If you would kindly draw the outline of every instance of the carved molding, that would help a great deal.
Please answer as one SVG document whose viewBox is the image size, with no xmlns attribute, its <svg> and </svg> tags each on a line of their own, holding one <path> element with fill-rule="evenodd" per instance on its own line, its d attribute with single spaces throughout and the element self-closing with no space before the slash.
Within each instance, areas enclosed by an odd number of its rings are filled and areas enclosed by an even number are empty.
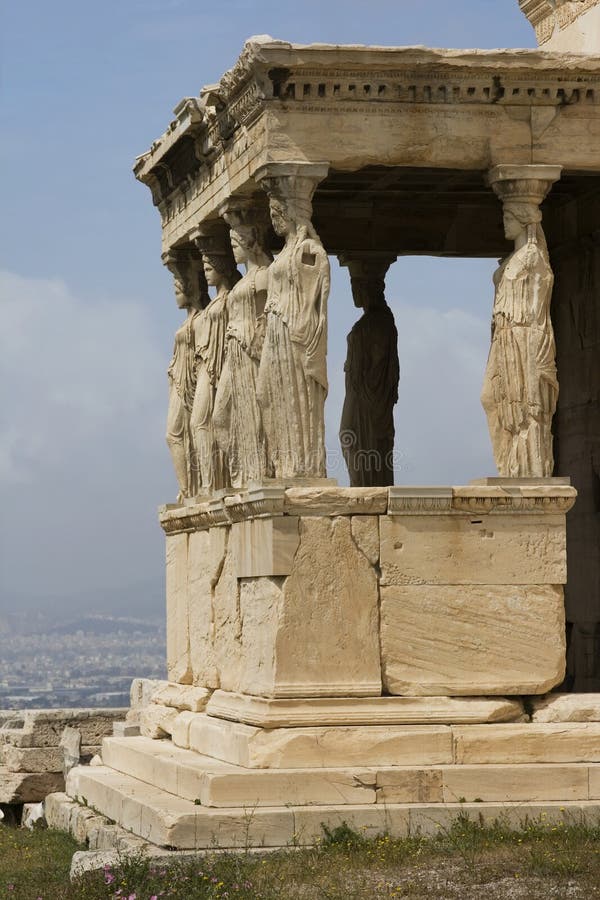
<svg viewBox="0 0 600 900">
<path fill-rule="evenodd" d="M 540 46 L 547 42 L 552 36 L 557 26 L 561 30 L 566 28 L 579 18 L 585 12 L 598 4 L 600 0 L 519 0 L 520 7 L 534 28 L 538 42 Z"/>
<path fill-rule="evenodd" d="M 517 486 L 474 486 L 450 488 L 418 487 L 413 488 L 393 487 L 389 489 L 388 515 L 414 515 L 491 514 L 525 514 L 529 515 L 542 514 L 564 514 L 574 505 L 577 494 L 576 490 L 569 486 L 547 486 L 543 485 Z"/>
<path fill-rule="evenodd" d="M 471 485 L 455 487 L 389 487 L 387 515 L 486 515 L 491 514 L 564 515 L 573 507 L 578 492 L 569 485 L 554 485 L 534 484 L 523 486 L 489 486 Z M 170 534 L 197 531 L 257 518 L 290 515 L 309 515 L 308 509 L 286 509 L 284 487 L 265 486 L 206 502 L 190 503 L 184 506 L 164 506 L 159 511 L 159 520 L 164 532 Z M 358 510 L 350 505 L 346 514 L 332 503 L 330 515 L 356 515 Z M 315 501 L 320 503 L 319 515 L 328 515 L 322 500 L 320 489 L 315 489 Z M 346 489 L 339 489 L 342 498 Z M 373 514 L 372 510 L 367 510 L 367 514 Z"/>
<path fill-rule="evenodd" d="M 283 515 L 285 492 L 281 487 L 264 487 L 250 490 L 241 494 L 227 496 L 221 499 L 175 507 L 162 507 L 159 511 L 159 522 L 165 534 L 173 534 L 205 530 L 215 526 L 230 525 L 236 522 L 259 518 Z"/>
</svg>

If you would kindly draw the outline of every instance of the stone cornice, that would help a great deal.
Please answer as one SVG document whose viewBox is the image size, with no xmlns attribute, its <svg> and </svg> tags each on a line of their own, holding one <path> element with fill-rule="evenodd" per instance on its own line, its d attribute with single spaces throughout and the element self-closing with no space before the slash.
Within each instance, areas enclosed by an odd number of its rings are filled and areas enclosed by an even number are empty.
<svg viewBox="0 0 600 900">
<path fill-rule="evenodd" d="M 581 103 L 600 103 L 600 57 L 529 50 L 503 50 L 483 51 L 437 50 L 420 47 L 347 47 L 331 45 L 297 45 L 265 38 L 249 40 L 234 67 L 224 74 L 220 82 L 203 90 L 200 98 L 185 98 L 175 109 L 175 118 L 162 136 L 135 162 L 134 175 L 150 187 L 164 221 L 168 220 L 173 209 L 182 210 L 197 190 L 217 176 L 225 152 L 248 140 L 247 131 L 266 109 L 290 112 L 321 112 L 326 115 L 342 108 L 374 115 L 394 115 L 400 104 L 491 105 L 559 107 Z M 190 145 L 188 169 L 175 166 L 173 158 L 186 139 Z"/>
<path fill-rule="evenodd" d="M 577 491 L 569 485 L 544 483 L 520 485 L 516 483 L 499 485 L 473 485 L 449 487 L 393 487 L 388 489 L 316 488 L 301 488 L 265 487 L 208 501 L 181 506 L 165 506 L 158 511 L 161 526 L 167 535 L 201 530 L 256 518 L 286 515 L 313 516 L 366 515 L 417 516 L 511 514 L 534 515 L 564 515 L 575 503 Z"/>
</svg>

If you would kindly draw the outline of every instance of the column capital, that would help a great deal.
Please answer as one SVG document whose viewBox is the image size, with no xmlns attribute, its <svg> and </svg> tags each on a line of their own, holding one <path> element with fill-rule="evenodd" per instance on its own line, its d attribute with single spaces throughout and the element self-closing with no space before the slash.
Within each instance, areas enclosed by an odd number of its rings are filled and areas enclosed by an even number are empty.
<svg viewBox="0 0 600 900">
<path fill-rule="evenodd" d="M 219 214 L 231 229 L 242 227 L 258 227 L 267 231 L 270 223 L 268 206 L 265 201 L 264 194 L 232 196 L 219 208 Z"/>
<path fill-rule="evenodd" d="M 300 161 L 293 162 L 271 162 L 259 167 L 254 174 L 254 179 L 265 191 L 271 200 L 290 201 L 294 200 L 300 203 L 300 208 L 304 207 L 309 219 L 312 214 L 312 198 L 317 185 L 327 176 L 329 169 L 329 162 L 315 163 Z"/>
<path fill-rule="evenodd" d="M 264 164 L 258 168 L 254 174 L 254 180 L 268 191 L 268 184 L 263 185 L 263 182 L 271 180 L 278 181 L 282 179 L 307 179 L 313 181 L 315 186 L 326 177 L 329 171 L 329 162 L 289 161 L 278 161 Z"/>
<path fill-rule="evenodd" d="M 354 250 L 338 254 L 338 259 L 341 266 L 348 268 L 351 278 L 375 278 L 384 279 L 389 268 L 393 262 L 397 259 L 397 255 L 384 252 L 371 250 Z"/>
<path fill-rule="evenodd" d="M 486 182 L 503 202 L 527 202 L 540 205 L 543 201 L 554 183 L 561 178 L 562 167 L 558 165 L 533 164 L 519 165 L 508 164 L 495 166 L 487 173 Z"/>
<path fill-rule="evenodd" d="M 209 220 L 201 223 L 193 227 L 188 233 L 188 238 L 201 254 L 211 253 L 215 254 L 227 252 L 227 248 L 229 244 L 227 225 L 221 220 Z"/>
</svg>

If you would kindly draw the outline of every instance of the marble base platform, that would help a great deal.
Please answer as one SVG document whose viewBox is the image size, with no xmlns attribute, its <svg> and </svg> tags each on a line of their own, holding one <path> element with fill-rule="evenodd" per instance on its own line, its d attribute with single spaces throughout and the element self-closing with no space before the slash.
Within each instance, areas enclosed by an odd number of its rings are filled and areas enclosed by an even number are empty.
<svg viewBox="0 0 600 900">
<path fill-rule="evenodd" d="M 82 826 L 77 811 L 86 810 L 86 817 L 104 817 L 138 838 L 159 846 L 186 849 L 281 847 L 316 843 L 323 834 L 323 824 L 331 827 L 344 822 L 368 835 L 386 832 L 394 836 L 434 832 L 439 825 L 448 826 L 459 814 L 490 823 L 497 819 L 514 828 L 541 815 L 546 823 L 592 821 L 600 815 L 600 722 L 535 723 L 519 722 L 477 725 L 363 727 L 319 729 L 264 729 L 268 741 L 280 742 L 279 732 L 298 732 L 292 743 L 303 754 L 277 757 L 280 765 L 253 767 L 217 758 L 215 745 L 204 732 L 204 753 L 176 746 L 171 739 L 155 740 L 143 737 L 113 737 L 104 739 L 101 766 L 77 767 L 67 775 L 66 797 L 54 794 L 49 798 L 50 824 L 73 830 Z M 351 747 L 370 746 L 368 763 Z M 232 758 L 232 741 L 225 741 L 219 752 Z M 225 737 L 229 726 L 256 731 L 249 726 L 223 722 Z M 60 818 L 68 805 L 71 810 L 65 821 Z M 351 743 L 341 737 L 353 731 Z"/>
<path fill-rule="evenodd" d="M 563 586 L 566 581 L 566 513 L 575 502 L 576 490 L 558 478 L 538 482 L 504 479 L 500 482 L 448 487 L 345 488 L 334 485 L 283 487 L 263 486 L 232 496 L 214 498 L 209 502 L 162 510 L 160 518 L 167 542 L 167 663 L 170 682 L 273 700 L 316 698 L 377 698 L 384 694 L 402 697 L 470 697 L 544 694 L 563 680 L 565 668 L 565 624 Z"/>
</svg>

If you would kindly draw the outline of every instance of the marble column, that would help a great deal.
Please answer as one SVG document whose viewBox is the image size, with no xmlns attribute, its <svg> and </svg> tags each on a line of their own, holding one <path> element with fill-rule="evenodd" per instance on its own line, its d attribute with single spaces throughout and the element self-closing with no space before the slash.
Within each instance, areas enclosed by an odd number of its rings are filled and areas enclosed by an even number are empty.
<svg viewBox="0 0 600 900">
<path fill-rule="evenodd" d="M 330 286 L 330 270 L 326 252 L 312 224 L 312 199 L 316 186 L 327 174 L 329 164 L 299 163 L 269 163 L 255 172 L 255 179 L 267 192 L 274 231 L 284 240 L 284 247 L 268 270 L 265 337 L 258 374 L 257 392 L 275 477 L 281 479 L 326 477 L 324 408 L 327 391 L 327 304 Z"/>
<path fill-rule="evenodd" d="M 494 275 L 495 295 L 493 311 L 491 345 L 481 398 L 487 417 L 498 473 L 503 477 L 551 478 L 554 468 L 552 426 L 558 395 L 555 342 L 550 312 L 554 276 L 550 265 L 540 206 L 554 182 L 560 178 L 560 166 L 532 165 L 498 165 L 488 173 L 488 182 L 503 204 L 504 235 L 516 245 L 514 251 L 501 262 Z"/>
<path fill-rule="evenodd" d="M 196 386 L 195 346 L 194 333 L 196 321 L 209 299 L 207 286 L 200 255 L 191 244 L 182 248 L 170 250 L 162 255 L 162 261 L 173 275 L 176 301 L 179 308 L 186 311 L 186 319 L 176 333 L 173 354 L 168 370 L 169 384 L 169 403 L 167 417 L 166 439 L 171 455 L 179 489 L 178 499 L 181 501 L 194 495 L 198 487 L 196 475 L 194 445 L 190 421 Z"/>
<path fill-rule="evenodd" d="M 395 257 L 375 252 L 365 251 L 339 255 L 340 264 L 349 268 L 354 304 L 364 312 L 348 335 L 348 350 L 344 369 L 346 391 L 340 426 L 340 443 L 349 474 L 351 486 L 357 487 L 394 485 L 393 451 L 394 447 L 394 429 L 393 410 L 398 398 L 399 366 L 397 343 L 398 337 L 393 314 L 385 300 L 385 276 Z"/>
</svg>

